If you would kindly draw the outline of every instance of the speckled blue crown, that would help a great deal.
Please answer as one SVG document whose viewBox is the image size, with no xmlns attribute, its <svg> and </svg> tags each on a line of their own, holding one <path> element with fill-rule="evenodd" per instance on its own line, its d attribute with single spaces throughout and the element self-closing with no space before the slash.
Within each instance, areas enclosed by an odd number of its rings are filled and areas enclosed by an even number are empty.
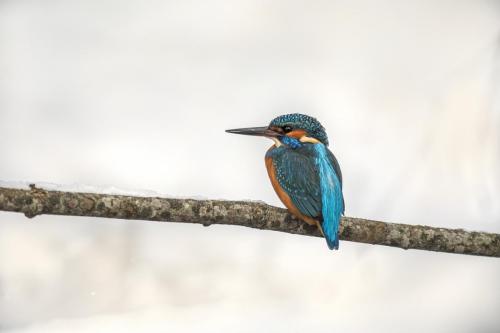
<svg viewBox="0 0 500 333">
<path fill-rule="evenodd" d="M 306 131 L 309 136 L 315 138 L 321 142 L 326 146 L 329 144 L 327 135 L 322 125 L 314 118 L 310 116 L 297 113 L 292 114 L 288 114 L 279 116 L 272 120 L 269 126 L 273 126 L 282 127 L 287 125 L 292 127 L 294 129 L 302 129 Z"/>
</svg>

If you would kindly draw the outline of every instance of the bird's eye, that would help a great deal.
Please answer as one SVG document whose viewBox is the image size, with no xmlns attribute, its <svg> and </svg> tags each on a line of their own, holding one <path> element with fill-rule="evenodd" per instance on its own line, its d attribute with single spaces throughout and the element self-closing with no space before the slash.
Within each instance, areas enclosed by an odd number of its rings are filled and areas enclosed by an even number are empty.
<svg viewBox="0 0 500 333">
<path fill-rule="evenodd" d="M 292 131 L 292 127 L 288 125 L 284 125 L 286 126 L 283 126 L 283 130 L 286 134 L 287 133 Z"/>
</svg>

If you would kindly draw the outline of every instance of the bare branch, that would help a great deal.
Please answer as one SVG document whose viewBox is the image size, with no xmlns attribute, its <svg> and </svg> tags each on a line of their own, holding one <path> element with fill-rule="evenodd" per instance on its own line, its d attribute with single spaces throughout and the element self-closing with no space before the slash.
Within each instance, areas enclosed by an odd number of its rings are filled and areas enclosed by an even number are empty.
<svg viewBox="0 0 500 333">
<path fill-rule="evenodd" d="M 0 211 L 6 211 L 23 213 L 30 218 L 43 214 L 78 216 L 188 223 L 198 223 L 207 226 L 215 224 L 237 225 L 266 230 L 271 230 L 303 235 L 321 237 L 316 227 L 305 224 L 295 218 L 284 209 L 272 206 L 259 202 L 185 199 L 127 196 L 91 193 L 64 192 L 40 189 L 32 185 L 30 190 L 0 187 Z M 477 232 L 470 232 L 459 229 L 436 228 L 427 226 L 399 224 L 368 220 L 350 217 L 343 217 L 341 225 L 341 239 L 354 242 L 383 245 L 403 248 L 496 257 L 500 257 L 500 234 Z"/>
</svg>

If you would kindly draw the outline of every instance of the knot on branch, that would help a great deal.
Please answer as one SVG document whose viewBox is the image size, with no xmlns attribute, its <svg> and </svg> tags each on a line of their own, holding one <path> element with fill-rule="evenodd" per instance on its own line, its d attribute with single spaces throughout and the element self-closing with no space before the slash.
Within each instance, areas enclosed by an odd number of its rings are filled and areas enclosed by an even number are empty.
<svg viewBox="0 0 500 333">
<path fill-rule="evenodd" d="M 29 184 L 30 189 L 30 193 L 21 198 L 25 205 L 23 211 L 25 216 L 31 219 L 38 215 L 42 214 L 44 210 L 44 203 L 47 197 L 48 192 L 44 190 L 39 188 L 34 184 Z"/>
</svg>

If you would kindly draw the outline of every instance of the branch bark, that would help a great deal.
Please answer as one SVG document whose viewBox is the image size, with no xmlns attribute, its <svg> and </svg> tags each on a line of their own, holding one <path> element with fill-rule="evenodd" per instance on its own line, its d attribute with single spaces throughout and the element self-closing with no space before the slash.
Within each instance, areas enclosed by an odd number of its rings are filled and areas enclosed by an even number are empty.
<svg viewBox="0 0 500 333">
<path fill-rule="evenodd" d="M 207 226 L 214 224 L 237 225 L 266 230 L 272 230 L 302 235 L 322 237 L 316 227 L 305 224 L 295 218 L 284 209 L 257 202 L 216 200 L 203 200 L 128 196 L 92 193 L 65 192 L 41 189 L 32 184 L 29 190 L 0 187 L 0 211 L 5 211 L 23 213 L 30 218 L 43 214 L 157 221 L 166 222 L 198 223 Z M 342 240 L 371 244 L 383 245 L 402 248 L 485 256 L 500 257 L 500 234 L 465 231 L 461 229 L 450 229 L 425 226 L 390 223 L 343 216 L 339 234 Z"/>
</svg>

